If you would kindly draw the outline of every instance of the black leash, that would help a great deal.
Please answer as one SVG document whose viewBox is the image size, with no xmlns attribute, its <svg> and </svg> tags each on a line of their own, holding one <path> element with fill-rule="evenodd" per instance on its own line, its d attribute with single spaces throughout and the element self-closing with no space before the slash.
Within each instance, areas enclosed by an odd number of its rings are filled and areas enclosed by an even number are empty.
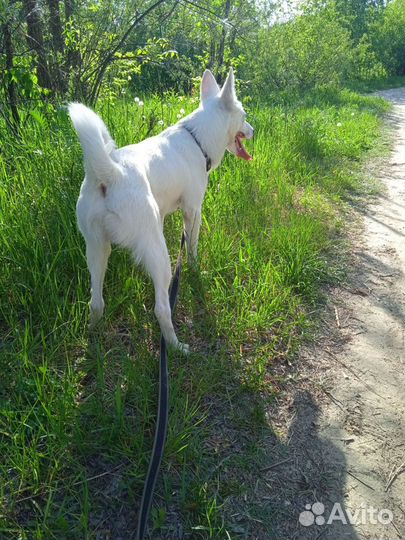
<svg viewBox="0 0 405 540">
<path fill-rule="evenodd" d="M 143 540 L 145 533 L 153 496 L 154 489 L 162 458 L 164 449 L 168 423 L 169 392 L 167 346 L 163 336 L 161 334 L 160 350 L 159 393 L 158 409 L 156 427 L 153 449 L 148 471 L 144 486 L 141 504 L 138 519 L 137 540 Z M 185 233 L 183 232 L 181 240 L 181 245 L 169 291 L 169 298 L 171 310 L 173 315 L 178 293 L 182 262 L 182 253 L 185 242 Z"/>
</svg>

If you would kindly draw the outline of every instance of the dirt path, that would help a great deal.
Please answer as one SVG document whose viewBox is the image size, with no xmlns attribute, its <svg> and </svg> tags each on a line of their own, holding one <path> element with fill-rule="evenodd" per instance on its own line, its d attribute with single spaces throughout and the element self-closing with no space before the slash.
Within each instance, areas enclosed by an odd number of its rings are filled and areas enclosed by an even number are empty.
<svg viewBox="0 0 405 540">
<path fill-rule="evenodd" d="M 364 240 L 355 252 L 358 272 L 350 289 L 343 294 L 336 312 L 340 321 L 342 335 L 348 337 L 348 344 L 335 356 L 340 368 L 336 373 L 336 384 L 331 392 L 336 402 L 323 410 L 320 433 L 321 437 L 333 441 L 345 459 L 345 506 L 354 510 L 363 507 L 390 510 L 394 516 L 392 522 L 385 525 L 380 521 L 389 521 L 390 515 L 387 511 L 386 519 L 366 513 L 364 522 L 352 528 L 359 538 L 404 538 L 403 522 L 405 486 L 404 425 L 405 386 L 404 381 L 404 336 L 405 314 L 404 291 L 405 239 L 405 96 L 403 88 L 379 93 L 395 105 L 389 120 L 395 132 L 393 154 L 380 172 L 380 176 L 387 189 L 364 213 Z M 331 530 L 332 537 L 337 538 Z"/>
<path fill-rule="evenodd" d="M 303 352 L 291 402 L 285 406 L 281 403 L 272 420 L 276 426 L 290 425 L 287 433 L 268 448 L 270 462 L 275 464 L 265 475 L 266 484 L 277 499 L 272 515 L 274 537 L 278 539 L 404 539 L 404 497 L 405 493 L 404 446 L 404 336 L 405 314 L 404 277 L 405 250 L 405 89 L 396 89 L 378 93 L 395 105 L 388 119 L 393 131 L 394 148 L 379 174 L 385 190 L 371 205 L 361 208 L 364 232 L 356 243 L 352 259 L 353 271 L 347 286 L 332 295 L 325 323 L 325 334 L 314 347 Z"/>
</svg>

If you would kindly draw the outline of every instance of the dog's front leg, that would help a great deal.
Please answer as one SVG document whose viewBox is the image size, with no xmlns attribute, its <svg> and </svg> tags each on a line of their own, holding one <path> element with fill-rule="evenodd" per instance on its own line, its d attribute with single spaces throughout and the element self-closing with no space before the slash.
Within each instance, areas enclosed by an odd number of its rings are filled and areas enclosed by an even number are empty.
<svg viewBox="0 0 405 540">
<path fill-rule="evenodd" d="M 183 210 L 184 227 L 186 235 L 187 251 L 188 255 L 188 259 L 192 261 L 197 259 L 197 253 L 199 233 L 201 224 L 201 209 L 193 209 L 191 210 Z"/>
</svg>

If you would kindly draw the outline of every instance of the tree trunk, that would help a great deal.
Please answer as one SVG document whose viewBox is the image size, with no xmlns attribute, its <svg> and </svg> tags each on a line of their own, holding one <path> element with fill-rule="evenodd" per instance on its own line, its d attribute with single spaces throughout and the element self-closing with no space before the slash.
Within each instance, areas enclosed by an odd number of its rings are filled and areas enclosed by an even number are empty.
<svg viewBox="0 0 405 540">
<path fill-rule="evenodd" d="M 73 15 L 75 6 L 74 5 L 74 0 L 66 0 L 64 1 L 65 13 L 65 20 L 68 21 L 70 17 L 74 16 Z"/>
<path fill-rule="evenodd" d="M 36 54 L 36 64 L 38 80 L 39 85 L 44 88 L 52 89 L 52 86 L 49 74 L 43 40 L 43 31 L 39 9 L 36 0 L 23 0 L 23 4 L 25 9 L 25 15 L 28 29 L 27 38 L 29 48 L 34 50 Z"/>
<path fill-rule="evenodd" d="M 59 0 L 48 0 L 48 4 L 50 16 L 50 28 L 52 39 L 53 50 L 62 53 L 64 48 L 64 42 L 62 34 L 62 28 L 60 14 L 59 4 Z"/>
<path fill-rule="evenodd" d="M 215 39 L 215 27 L 212 23 L 210 26 L 210 36 L 209 53 L 209 57 L 208 61 L 207 68 L 211 70 L 215 69 L 215 58 L 216 54 Z"/>
<path fill-rule="evenodd" d="M 64 94 L 66 90 L 66 73 L 62 68 L 62 56 L 64 49 L 64 41 L 62 33 L 62 29 L 59 5 L 59 0 L 48 0 L 48 5 L 50 17 L 49 23 L 51 36 L 52 36 L 52 42 L 53 56 L 54 60 L 52 64 L 53 77 L 55 82 L 55 86 L 58 90 L 60 94 Z"/>
<path fill-rule="evenodd" d="M 4 43 L 6 59 L 7 81 L 7 93 L 9 105 L 13 120 L 13 126 L 17 132 L 20 124 L 20 119 L 17 106 L 17 94 L 15 82 L 12 78 L 12 72 L 14 65 L 14 54 L 11 34 L 10 23 L 8 20 L 3 26 Z"/>
<path fill-rule="evenodd" d="M 227 27 L 225 23 L 223 25 L 221 38 L 218 51 L 217 64 L 217 77 L 219 84 L 222 84 L 224 77 L 222 71 L 222 67 L 224 62 L 224 58 L 225 44 L 227 32 Z M 231 0 L 226 0 L 224 12 L 224 20 L 226 21 L 228 20 L 231 6 Z"/>
<path fill-rule="evenodd" d="M 80 79 L 80 72 L 82 61 L 80 51 L 74 46 L 70 46 L 65 49 L 64 69 L 66 86 L 69 86 L 69 82 L 72 87 L 73 93 L 71 97 L 82 99 L 86 94 L 86 92 L 83 88 L 83 84 Z M 65 16 L 65 24 L 71 23 L 74 24 L 74 19 L 76 8 L 76 4 L 75 0 L 64 0 Z"/>
</svg>

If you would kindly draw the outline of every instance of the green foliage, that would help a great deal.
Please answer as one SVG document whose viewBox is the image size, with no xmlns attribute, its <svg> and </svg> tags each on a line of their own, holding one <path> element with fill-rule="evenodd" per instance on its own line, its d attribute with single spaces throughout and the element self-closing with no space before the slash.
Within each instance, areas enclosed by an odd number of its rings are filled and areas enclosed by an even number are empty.
<svg viewBox="0 0 405 540">
<path fill-rule="evenodd" d="M 354 39 L 353 43 L 352 64 L 350 75 L 352 79 L 363 81 L 370 81 L 404 74 L 405 42 L 405 0 L 391 0 L 386 3 L 380 2 L 361 3 L 357 7 L 357 11 L 352 4 L 352 16 L 346 21 L 346 25 L 352 23 L 351 32 Z"/>
<path fill-rule="evenodd" d="M 12 81 L 17 85 L 19 92 L 22 98 L 27 101 L 40 99 L 42 95 L 46 95 L 48 93 L 46 89 L 41 88 L 38 84 L 38 79 L 35 73 L 29 68 L 31 67 L 29 59 L 26 57 L 21 57 L 15 60 L 13 68 L 9 70 L 5 70 L 3 74 L 6 80 L 5 83 Z"/>
<path fill-rule="evenodd" d="M 265 91 L 298 90 L 302 91 L 324 84 L 335 84 L 345 78 L 348 68 L 348 63 L 350 44 L 348 32 L 336 23 L 336 14 L 332 8 L 319 12 L 311 13 L 297 17 L 292 21 L 274 26 L 269 29 L 261 30 L 259 34 L 259 50 L 253 49 L 247 63 L 248 70 L 253 71 L 254 77 L 251 89 L 262 95 Z M 320 34 L 323 38 L 319 39 Z"/>
<path fill-rule="evenodd" d="M 336 84 L 345 78 L 349 66 L 350 46 L 349 33 L 336 22 L 336 13 L 331 5 L 327 9 L 317 10 L 311 10 L 298 16 L 287 22 L 281 22 L 270 27 L 261 29 L 258 35 L 258 46 L 251 49 L 245 66 L 251 77 L 253 71 L 251 90 L 262 96 L 266 92 L 275 93 L 297 91 L 302 92 L 319 85 L 327 84 Z M 319 39 L 321 33 L 323 38 Z"/>
<path fill-rule="evenodd" d="M 375 79 L 370 81 L 366 81 L 352 80 L 347 82 L 346 86 L 353 90 L 357 92 L 365 93 L 369 93 L 374 92 L 378 90 L 384 90 L 394 88 L 405 87 L 405 80 L 404 76 L 393 76 L 381 79 Z"/>
<path fill-rule="evenodd" d="M 370 37 L 377 56 L 389 75 L 404 75 L 405 73 L 405 10 L 405 0 L 393 0 L 388 3 L 386 8 L 382 13 L 380 19 L 370 26 Z"/>
<path fill-rule="evenodd" d="M 240 72 L 249 82 L 249 92 L 262 96 L 267 93 L 274 99 L 274 94 L 291 96 L 325 84 L 335 85 L 351 79 L 370 81 L 383 78 L 389 75 L 404 74 L 405 42 L 404 36 L 405 18 L 405 0 L 393 0 L 386 5 L 382 3 L 355 1 L 350 2 L 309 0 L 301 5 L 301 11 L 290 18 L 260 29 L 255 44 L 247 47 L 246 60 Z"/>
<path fill-rule="evenodd" d="M 266 5 L 249 0 L 210 0 L 204 4 L 148 1 L 134 11 L 131 2 L 111 0 L 88 0 L 79 3 L 61 0 L 59 8 L 60 48 L 56 48 L 54 16 L 48 2 L 36 11 L 35 32 L 32 39 L 26 2 L 4 3 L 0 5 L 0 24 L 6 27 L 12 38 L 7 51 L 3 47 L 0 57 L 0 99 L 4 113 L 18 122 L 18 107 L 24 108 L 38 101 L 80 100 L 94 104 L 99 97 L 114 99 L 122 93 L 140 94 L 163 93 L 167 91 L 189 92 L 204 68 L 209 67 L 222 81 L 230 65 L 237 69 L 240 89 L 244 94 L 256 97 L 277 94 L 288 99 L 312 88 L 327 84 L 334 85 L 349 80 L 370 81 L 404 73 L 404 52 L 405 0 L 377 1 L 306 0 L 288 14 L 278 18 L 277 3 Z"/>
<path fill-rule="evenodd" d="M 101 93 L 101 97 L 109 97 L 109 99 L 113 99 L 126 92 L 135 85 L 132 84 L 133 79 L 142 78 L 147 79 L 151 74 L 152 78 L 158 77 L 164 63 L 178 59 L 178 52 L 169 48 L 169 44 L 167 40 L 162 38 L 149 38 L 144 46 L 138 48 L 134 51 L 120 52 L 116 52 L 114 56 L 114 60 L 108 68 L 105 77 L 106 82 Z M 155 79 L 152 83 L 149 79 L 149 87 L 157 86 Z"/>
<path fill-rule="evenodd" d="M 353 52 L 352 59 L 353 67 L 351 75 L 355 78 L 364 81 L 368 81 L 387 77 L 387 72 L 382 62 L 378 58 L 378 56 L 372 45 L 370 38 L 366 33 L 360 39 L 360 40 Z"/>
</svg>

